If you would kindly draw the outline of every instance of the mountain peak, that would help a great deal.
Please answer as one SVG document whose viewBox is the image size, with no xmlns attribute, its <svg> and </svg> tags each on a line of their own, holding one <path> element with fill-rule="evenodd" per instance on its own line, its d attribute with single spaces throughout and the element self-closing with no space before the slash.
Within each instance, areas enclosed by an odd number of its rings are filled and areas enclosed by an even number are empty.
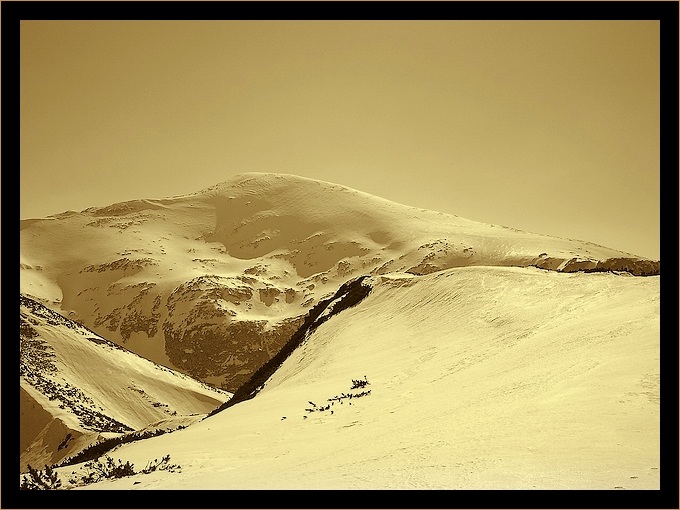
<svg viewBox="0 0 680 510">
<path fill-rule="evenodd" d="M 337 184 L 286 174 L 253 172 L 240 174 L 195 194 L 165 199 L 141 199 L 21 224 L 21 291 L 82 319 L 87 326 L 117 343 L 128 343 L 151 359 L 232 391 L 257 367 L 281 347 L 311 307 L 350 279 L 369 274 L 406 273 L 422 275 L 457 267 L 474 266 L 532 266 L 554 271 L 626 271 L 639 275 L 658 274 L 660 264 L 589 243 L 529 233 L 399 204 Z M 227 339 L 234 345 L 225 351 L 220 344 Z"/>
</svg>

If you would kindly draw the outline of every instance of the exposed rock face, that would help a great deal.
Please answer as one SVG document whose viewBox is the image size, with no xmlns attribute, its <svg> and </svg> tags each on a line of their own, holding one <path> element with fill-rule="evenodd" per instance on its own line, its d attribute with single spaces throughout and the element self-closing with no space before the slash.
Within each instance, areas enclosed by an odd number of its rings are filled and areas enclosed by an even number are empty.
<svg viewBox="0 0 680 510">
<path fill-rule="evenodd" d="M 107 271 L 114 271 L 119 270 L 125 272 L 137 272 L 146 266 L 158 264 L 155 260 L 148 258 L 137 259 L 121 258 L 108 263 L 93 265 L 89 265 L 83 268 L 80 272 L 96 272 L 101 273 Z"/>
<path fill-rule="evenodd" d="M 428 274 L 448 268 L 453 267 L 471 265 L 474 261 L 474 252 L 473 248 L 462 244 L 457 244 L 443 239 L 439 239 L 432 242 L 421 245 L 417 251 L 418 255 L 423 257 L 418 264 L 407 269 L 406 272 L 419 275 L 423 275 Z"/>
<path fill-rule="evenodd" d="M 171 321 L 164 323 L 165 348 L 171 362 L 185 372 L 200 379 L 219 379 L 221 387 L 229 391 L 234 391 L 260 366 L 270 359 L 283 345 L 302 322 L 304 318 L 300 317 L 282 322 L 270 330 L 266 321 L 236 321 L 222 320 L 215 323 L 199 320 L 184 328 L 173 328 Z M 205 313 L 205 308 L 199 319 L 226 319 L 219 310 L 211 317 Z"/>
<path fill-rule="evenodd" d="M 234 391 L 250 374 L 279 350 L 302 321 L 302 317 L 294 317 L 280 320 L 274 323 L 263 319 L 248 320 L 240 316 L 252 309 L 258 301 L 268 308 L 285 295 L 287 303 L 295 294 L 289 288 L 285 291 L 273 286 L 257 289 L 257 295 L 251 285 L 259 281 L 247 276 L 228 278 L 210 275 L 197 277 L 176 287 L 167 298 L 162 329 L 165 342 L 165 351 L 171 363 L 179 369 L 195 377 L 212 382 L 229 391 Z"/>
<path fill-rule="evenodd" d="M 267 380 L 294 350 L 317 328 L 332 317 L 357 304 L 369 294 L 372 288 L 370 284 L 364 281 L 369 277 L 365 275 L 343 284 L 334 295 L 321 301 L 313 307 L 298 325 L 287 341 L 278 352 L 264 363 L 245 380 L 239 386 L 231 399 L 210 413 L 209 417 L 240 402 L 253 398 L 259 391 Z"/>
<path fill-rule="evenodd" d="M 635 276 L 654 276 L 660 274 L 660 261 L 656 261 L 632 257 L 628 258 L 616 257 L 603 260 L 595 260 L 576 257 L 568 259 L 558 259 L 545 256 L 540 258 L 536 261 L 535 266 L 543 269 L 554 270 L 567 273 L 580 271 L 587 272 L 605 272 L 610 271 L 627 272 Z"/>
</svg>

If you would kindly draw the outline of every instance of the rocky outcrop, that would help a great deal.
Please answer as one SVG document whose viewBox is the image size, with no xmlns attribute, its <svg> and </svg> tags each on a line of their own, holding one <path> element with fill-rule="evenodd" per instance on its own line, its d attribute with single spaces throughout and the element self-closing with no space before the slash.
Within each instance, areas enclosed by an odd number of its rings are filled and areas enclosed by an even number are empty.
<svg viewBox="0 0 680 510">
<path fill-rule="evenodd" d="M 140 270 L 145 267 L 159 264 L 156 260 L 150 258 L 132 259 L 125 257 L 105 264 L 89 265 L 84 267 L 81 272 L 96 272 L 100 273 L 108 271 L 118 271 L 116 270 L 131 272 L 135 272 Z"/>
<path fill-rule="evenodd" d="M 660 261 L 639 258 L 635 257 L 625 258 L 609 258 L 602 260 L 594 260 L 585 258 L 573 257 L 569 259 L 552 258 L 542 254 L 533 264 L 538 268 L 568 273 L 581 271 L 584 272 L 626 272 L 636 276 L 654 276 L 660 274 Z"/>
<path fill-rule="evenodd" d="M 350 307 L 354 306 L 368 296 L 373 287 L 363 282 L 369 276 L 361 276 L 342 285 L 332 297 L 322 300 L 309 311 L 301 325 L 279 351 L 248 378 L 237 390 L 231 399 L 210 413 L 208 417 L 236 404 L 252 398 L 257 394 L 267 380 L 301 343 L 305 341 L 312 332 L 333 316 Z"/>
<path fill-rule="evenodd" d="M 429 243 L 423 244 L 418 248 L 417 253 L 418 257 L 422 257 L 417 264 L 405 270 L 405 272 L 418 275 L 424 275 L 450 268 L 470 265 L 473 260 L 474 252 L 472 247 L 461 244 L 457 245 L 444 239 L 439 239 Z"/>
<path fill-rule="evenodd" d="M 220 311 L 213 308 L 214 313 L 212 322 L 204 307 L 201 319 L 185 327 L 174 328 L 171 322 L 164 323 L 165 349 L 170 361 L 181 370 L 201 380 L 211 380 L 227 391 L 234 392 L 259 367 L 267 361 L 282 347 L 303 321 L 302 317 L 285 320 L 272 327 L 267 321 L 227 321 Z"/>
</svg>

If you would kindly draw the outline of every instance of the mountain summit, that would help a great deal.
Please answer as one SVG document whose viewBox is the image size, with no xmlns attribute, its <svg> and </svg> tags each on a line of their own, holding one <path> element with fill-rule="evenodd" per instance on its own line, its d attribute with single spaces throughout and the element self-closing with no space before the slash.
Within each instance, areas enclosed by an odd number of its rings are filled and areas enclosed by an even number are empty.
<svg viewBox="0 0 680 510">
<path fill-rule="evenodd" d="M 532 266 L 561 272 L 623 270 L 635 275 L 658 275 L 660 263 L 586 242 L 552 237 L 464 219 L 456 216 L 402 205 L 340 185 L 289 175 L 249 172 L 195 193 L 164 199 L 140 199 L 76 212 L 70 211 L 45 218 L 21 220 L 21 292 L 80 322 L 103 336 L 155 362 L 168 366 L 230 391 L 235 391 L 255 370 L 274 355 L 301 324 L 307 311 L 345 282 L 358 276 L 394 273 L 427 274 L 454 267 L 475 266 Z"/>
</svg>

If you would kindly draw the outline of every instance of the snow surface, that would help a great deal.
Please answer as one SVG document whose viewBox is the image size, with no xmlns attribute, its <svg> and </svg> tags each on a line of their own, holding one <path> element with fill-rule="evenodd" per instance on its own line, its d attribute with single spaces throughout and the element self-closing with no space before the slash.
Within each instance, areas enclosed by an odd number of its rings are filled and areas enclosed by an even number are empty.
<svg viewBox="0 0 680 510">
<path fill-rule="evenodd" d="M 425 274 L 453 267 L 470 266 L 535 266 L 563 271 L 593 268 L 604 263 L 606 269 L 626 269 L 658 274 L 658 263 L 583 241 L 557 238 L 464 219 L 453 215 L 409 207 L 336 184 L 284 174 L 246 173 L 196 193 L 166 199 L 143 199 L 21 222 L 21 292 L 78 320 L 101 335 L 149 359 L 234 392 L 254 370 L 280 349 L 313 305 L 352 278 L 366 274 L 376 275 L 397 272 Z"/>
<path fill-rule="evenodd" d="M 118 447 L 110 455 L 142 466 L 169 453 L 182 472 L 158 472 L 94 484 L 83 489 L 463 488 L 468 489 L 659 488 L 659 262 L 578 240 L 556 238 L 402 205 L 338 185 L 289 175 L 247 173 L 196 193 L 165 199 L 143 199 L 21 222 L 21 291 L 143 357 L 233 391 L 286 342 L 315 304 L 332 295 L 344 282 L 368 274 L 373 291 L 358 305 L 331 316 L 280 366 L 257 395 L 182 430 Z M 352 389 L 352 382 L 366 377 L 370 385 Z M 60 468 L 63 481 L 76 466 Z"/>
<path fill-rule="evenodd" d="M 531 268 L 470 267 L 449 269 L 427 275 L 393 274 L 371 278 L 372 292 L 361 302 L 326 321 L 280 366 L 258 395 L 178 432 L 118 447 L 110 455 L 143 466 L 147 461 L 167 454 L 183 468 L 179 473 L 158 472 L 94 484 L 83 489 L 529 489 L 659 489 L 659 277 L 642 278 L 608 273 L 562 273 Z M 362 389 L 351 389 L 351 382 L 365 377 L 371 383 Z M 360 397 L 327 400 L 367 390 L 371 393 Z M 330 404 L 328 411 L 305 411 Z"/>
<path fill-rule="evenodd" d="M 22 298 L 20 309 L 22 319 L 21 362 L 20 443 L 21 451 L 20 468 L 24 470 L 27 464 L 37 467 L 58 462 L 77 453 L 103 437 L 115 437 L 127 432 L 143 430 L 159 422 L 167 426 L 192 423 L 230 398 L 231 394 L 208 386 L 187 376 L 156 364 L 105 340 L 91 331 L 45 308 L 38 303 Z"/>
</svg>

